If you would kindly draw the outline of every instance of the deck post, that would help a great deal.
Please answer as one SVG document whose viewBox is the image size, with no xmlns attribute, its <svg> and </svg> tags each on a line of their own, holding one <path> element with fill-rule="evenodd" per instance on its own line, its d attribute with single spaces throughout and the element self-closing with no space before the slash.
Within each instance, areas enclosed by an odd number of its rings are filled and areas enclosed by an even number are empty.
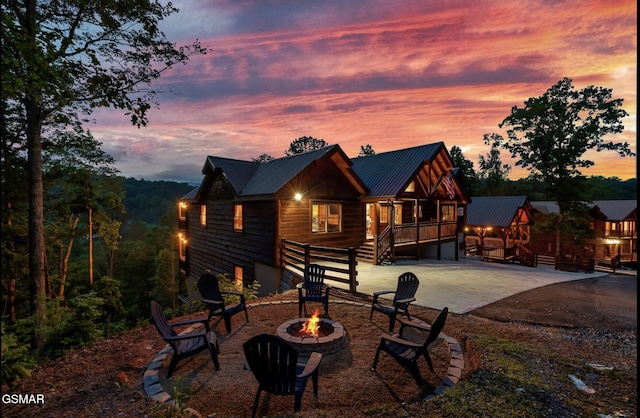
<svg viewBox="0 0 640 418">
<path fill-rule="evenodd" d="M 355 293 L 357 286 L 357 272 L 356 265 L 357 267 L 356 251 L 354 247 L 349 247 L 349 252 L 348 256 L 349 260 L 349 287 L 351 293 Z"/>
</svg>

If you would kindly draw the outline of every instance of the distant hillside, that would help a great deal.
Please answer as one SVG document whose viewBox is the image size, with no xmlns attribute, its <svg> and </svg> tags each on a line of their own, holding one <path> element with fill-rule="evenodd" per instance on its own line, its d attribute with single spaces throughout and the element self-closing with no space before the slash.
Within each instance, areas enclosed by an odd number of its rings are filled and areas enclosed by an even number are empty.
<svg viewBox="0 0 640 418">
<path fill-rule="evenodd" d="M 151 224 L 157 225 L 162 217 L 168 212 L 177 208 L 177 201 L 182 197 L 194 189 L 194 186 L 184 183 L 180 183 L 169 181 L 153 181 L 139 180 L 132 178 L 127 178 L 124 182 L 125 195 L 124 202 L 128 219 L 133 220 L 139 220 Z"/>
</svg>

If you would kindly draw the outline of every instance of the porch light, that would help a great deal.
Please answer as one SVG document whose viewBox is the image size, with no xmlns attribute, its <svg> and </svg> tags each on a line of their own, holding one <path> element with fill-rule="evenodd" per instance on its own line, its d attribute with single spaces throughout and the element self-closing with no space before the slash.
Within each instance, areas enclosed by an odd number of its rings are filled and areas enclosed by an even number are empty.
<svg viewBox="0 0 640 418">
<path fill-rule="evenodd" d="M 606 244 L 620 244 L 620 240 L 616 239 L 605 239 L 604 242 Z"/>
<path fill-rule="evenodd" d="M 297 202 L 300 202 L 302 199 L 302 194 L 300 193 L 295 193 L 294 198 Z"/>
</svg>

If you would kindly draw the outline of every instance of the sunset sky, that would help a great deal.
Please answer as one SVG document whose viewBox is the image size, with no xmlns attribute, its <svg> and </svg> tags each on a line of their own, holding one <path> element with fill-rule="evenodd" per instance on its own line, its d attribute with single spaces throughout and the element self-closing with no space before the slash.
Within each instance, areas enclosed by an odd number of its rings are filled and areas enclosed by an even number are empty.
<svg viewBox="0 0 640 418">
<path fill-rule="evenodd" d="M 592 85 L 613 89 L 613 98 L 624 98 L 625 133 L 607 138 L 616 142 L 627 142 L 636 153 L 637 55 L 637 5 L 635 1 L 549 1 L 513 0 L 504 1 L 326 0 L 175 0 L 180 12 L 161 24 L 168 40 L 182 46 L 198 39 L 210 51 L 164 73 L 158 84 L 168 92 L 157 97 L 160 107 L 150 111 L 148 128 L 133 128 L 121 111 L 102 110 L 94 114 L 98 122 L 89 128 L 115 161 L 122 175 L 140 179 L 200 182 L 206 155 L 250 160 L 264 153 L 280 158 L 293 140 L 305 135 L 323 139 L 330 144 L 339 144 L 349 157 L 356 157 L 362 145 L 370 144 L 377 153 L 424 144 L 443 141 L 448 149 L 457 144 L 478 170 L 478 156 L 489 152 L 482 139 L 484 133 L 505 133 L 497 125 L 529 97 L 539 97 L 564 77 L 572 78 L 576 90 Z M 621 158 L 613 151 L 587 154 L 597 162 L 585 175 L 617 176 L 623 180 L 636 177 L 636 157 Z M 510 179 L 522 178 L 526 173 L 514 166 Z M 502 151 L 503 162 L 514 165 L 506 151 Z"/>
</svg>

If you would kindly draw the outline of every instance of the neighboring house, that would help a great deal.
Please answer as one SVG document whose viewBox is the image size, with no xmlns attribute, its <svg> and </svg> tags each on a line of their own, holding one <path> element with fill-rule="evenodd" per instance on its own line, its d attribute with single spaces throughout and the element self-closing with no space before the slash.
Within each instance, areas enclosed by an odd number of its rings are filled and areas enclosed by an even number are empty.
<svg viewBox="0 0 640 418">
<path fill-rule="evenodd" d="M 602 200 L 589 203 L 591 219 L 589 223 L 595 237 L 579 242 L 568 236 L 563 236 L 563 247 L 560 253 L 565 256 L 594 258 L 597 262 L 609 264 L 614 257 L 618 256 L 620 265 L 637 267 L 637 200 Z M 556 240 L 554 231 L 536 231 L 532 240 L 532 247 L 537 253 L 545 255 L 556 255 Z M 558 214 L 558 207 L 555 202 L 545 201 L 536 201 L 531 203 L 536 218 L 544 219 Z"/>
<path fill-rule="evenodd" d="M 531 227 L 534 223 L 531 211 L 531 204 L 526 196 L 497 196 L 495 197 L 472 197 L 472 201 L 467 205 L 467 216 L 465 228 L 465 241 L 467 248 L 467 253 L 480 255 L 486 260 L 493 260 L 517 262 L 527 265 L 534 266 L 534 260 L 528 246 L 531 236 Z"/>
<path fill-rule="evenodd" d="M 280 279 L 284 269 L 282 246 L 285 241 L 307 244 L 316 247 L 357 248 L 360 260 L 376 263 L 403 255 L 419 258 L 458 259 L 465 209 L 469 199 L 457 176 L 444 143 L 440 142 L 411 148 L 350 159 L 337 144 L 319 149 L 262 163 L 208 156 L 202 171 L 204 178 L 201 185 L 181 200 L 179 210 L 180 248 L 179 253 L 181 271 L 192 285 L 206 269 L 216 273 L 227 273 L 240 285 L 259 281 L 261 295 L 280 291 Z"/>
</svg>

